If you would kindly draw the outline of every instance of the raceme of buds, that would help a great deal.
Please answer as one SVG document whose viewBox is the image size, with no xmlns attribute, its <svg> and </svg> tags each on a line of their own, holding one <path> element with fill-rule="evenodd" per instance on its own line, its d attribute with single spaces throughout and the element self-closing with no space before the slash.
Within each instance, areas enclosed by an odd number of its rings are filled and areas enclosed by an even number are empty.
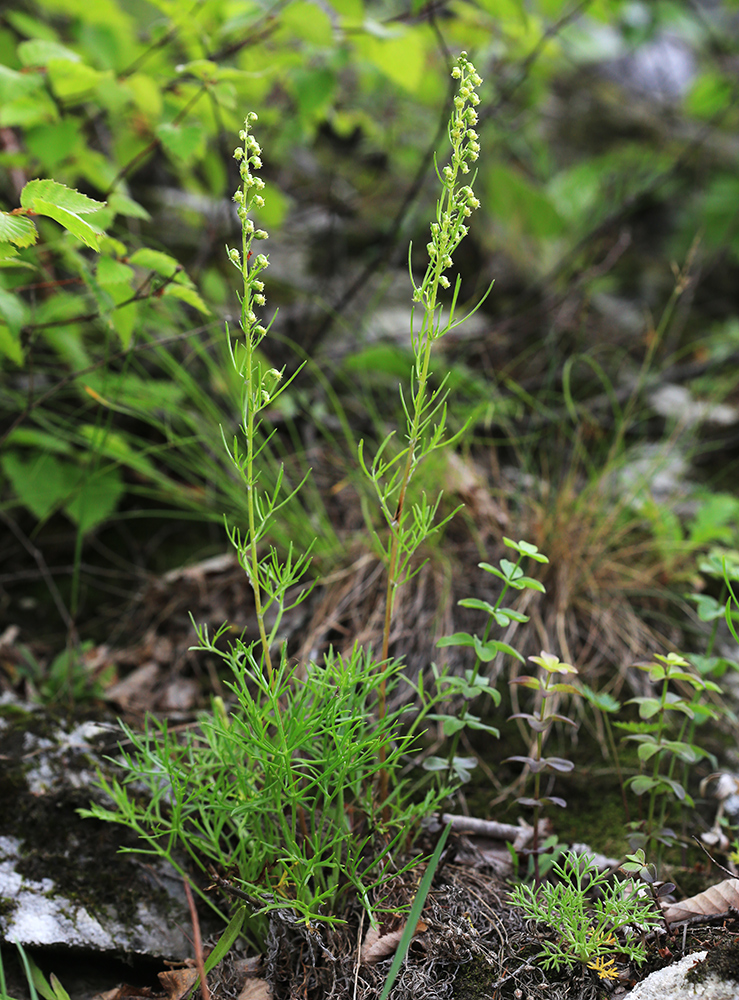
<svg viewBox="0 0 739 1000">
<path fill-rule="evenodd" d="M 474 108 L 480 101 L 475 90 L 483 81 L 463 51 L 452 71 L 452 77 L 460 83 L 454 102 L 449 128 L 449 138 L 452 149 L 449 163 L 441 169 L 440 176 L 444 190 L 437 207 L 437 221 L 431 224 L 431 242 L 427 243 L 430 265 L 420 294 L 414 293 L 414 301 L 421 301 L 428 280 L 435 276 L 442 288 L 449 288 L 450 282 L 442 273 L 452 266 L 452 253 L 468 231 L 464 222 L 480 204 L 473 191 L 471 184 L 458 185 L 459 174 L 469 174 L 470 164 L 478 159 L 480 151 L 479 135 L 473 126 L 477 123 L 478 116 Z"/>
<path fill-rule="evenodd" d="M 268 258 L 265 254 L 252 255 L 251 246 L 254 240 L 268 240 L 268 233 L 262 229 L 257 229 L 249 214 L 253 208 L 262 208 L 266 202 L 260 192 L 265 188 L 264 181 L 253 173 L 262 167 L 261 148 L 250 130 L 258 115 L 250 113 L 244 121 L 244 127 L 239 132 L 239 139 L 242 144 L 234 150 L 234 159 L 238 162 L 241 182 L 233 197 L 242 231 L 242 250 L 226 248 L 229 260 L 242 271 L 244 283 L 244 295 L 242 301 L 241 325 L 247 337 L 259 340 L 267 334 L 265 328 L 259 324 L 253 306 L 262 307 L 266 304 L 263 281 L 258 280 L 258 274 L 268 266 Z"/>
</svg>

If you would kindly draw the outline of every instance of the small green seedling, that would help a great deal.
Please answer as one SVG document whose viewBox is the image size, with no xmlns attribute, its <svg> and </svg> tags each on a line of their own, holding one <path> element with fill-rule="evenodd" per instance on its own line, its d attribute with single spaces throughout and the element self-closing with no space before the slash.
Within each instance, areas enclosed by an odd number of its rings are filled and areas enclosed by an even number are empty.
<svg viewBox="0 0 739 1000">
<path fill-rule="evenodd" d="M 556 883 L 549 882 L 534 888 L 526 884 L 516 885 L 509 895 L 510 903 L 522 910 L 527 917 L 550 927 L 555 937 L 543 941 L 540 954 L 544 968 L 571 967 L 580 964 L 596 973 L 601 980 L 612 980 L 618 977 L 614 956 L 623 955 L 640 965 L 646 960 L 646 949 L 642 940 L 642 932 L 656 927 L 660 919 L 654 911 L 652 900 L 640 895 L 632 879 L 621 882 L 599 872 L 592 856 L 569 854 L 562 864 L 554 863 L 553 870 L 562 880 Z"/>
<path fill-rule="evenodd" d="M 520 804 L 533 809 L 533 838 L 530 852 L 533 857 L 535 883 L 540 879 L 538 828 L 542 808 L 548 805 L 555 805 L 562 808 L 566 807 L 566 801 L 558 796 L 541 795 L 541 774 L 546 770 L 558 773 L 568 773 L 575 767 L 571 761 L 558 757 L 543 757 L 544 736 L 556 721 L 575 727 L 575 721 L 550 709 L 551 699 L 560 694 L 579 694 L 578 689 L 568 682 L 554 680 L 559 675 L 577 675 L 577 669 L 570 664 L 561 662 L 555 655 L 542 651 L 541 655 L 529 657 L 531 661 L 539 665 L 544 673 L 543 677 L 526 675 L 512 679 L 509 683 L 540 692 L 539 707 L 531 713 L 516 713 L 508 718 L 523 720 L 535 735 L 534 749 L 531 755 L 516 755 L 506 758 L 504 762 L 520 762 L 534 775 L 534 797 L 523 796 L 516 799 Z"/>
</svg>

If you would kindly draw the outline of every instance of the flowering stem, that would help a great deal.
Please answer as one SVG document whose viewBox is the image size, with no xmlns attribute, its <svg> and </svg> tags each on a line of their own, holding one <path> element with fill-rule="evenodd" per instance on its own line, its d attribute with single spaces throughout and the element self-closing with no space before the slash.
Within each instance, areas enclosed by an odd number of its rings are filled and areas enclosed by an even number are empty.
<svg viewBox="0 0 739 1000">
<path fill-rule="evenodd" d="M 379 453 L 372 473 L 390 533 L 382 651 L 383 663 L 389 659 L 390 637 L 396 593 L 406 577 L 405 570 L 413 553 L 424 539 L 434 530 L 427 510 L 420 510 L 409 525 L 406 503 L 409 484 L 417 466 L 424 457 L 444 443 L 445 391 L 428 392 L 432 345 L 453 327 L 453 305 L 447 322 L 442 321 L 441 306 L 437 304 L 439 288 L 449 289 L 450 282 L 445 273 L 452 265 L 452 254 L 468 231 L 464 222 L 479 205 L 471 186 L 458 184 L 459 174 L 467 174 L 480 149 L 474 129 L 477 119 L 475 107 L 480 101 L 474 89 L 483 82 L 463 51 L 451 74 L 460 83 L 449 126 L 449 135 L 452 151 L 450 163 L 438 175 L 442 185 L 435 221 L 431 226 L 431 240 L 427 245 L 430 260 L 421 286 L 414 285 L 413 302 L 423 304 L 423 319 L 419 335 L 411 334 L 415 360 L 411 380 L 412 407 L 407 410 L 407 444 L 400 477 L 385 489 L 379 485 Z M 378 688 L 378 712 L 381 720 L 386 714 L 386 686 L 383 678 Z M 388 790 L 388 775 L 382 768 L 379 780 L 379 800 L 384 803 Z M 380 763 L 384 763 L 384 749 L 379 752 Z M 453 299 L 454 304 L 459 287 L 458 282 Z M 437 425 L 432 427 L 431 422 L 436 417 Z"/>
</svg>

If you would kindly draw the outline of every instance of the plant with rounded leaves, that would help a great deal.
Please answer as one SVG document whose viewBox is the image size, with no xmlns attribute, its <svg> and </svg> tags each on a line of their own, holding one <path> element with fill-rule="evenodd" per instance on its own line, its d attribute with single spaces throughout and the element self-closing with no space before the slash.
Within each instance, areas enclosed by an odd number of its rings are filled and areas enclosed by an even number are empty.
<svg viewBox="0 0 739 1000">
<path fill-rule="evenodd" d="M 505 762 L 520 762 L 534 775 L 534 796 L 524 796 L 517 799 L 520 804 L 533 809 L 533 838 L 530 852 L 533 856 L 535 882 L 539 881 L 539 853 L 538 826 L 542 808 L 547 805 L 566 807 L 566 801 L 558 796 L 541 795 L 541 775 L 545 771 L 568 774 L 574 767 L 574 763 L 564 758 L 543 756 L 544 736 L 555 722 L 576 726 L 575 721 L 549 708 L 560 694 L 579 694 L 578 689 L 569 682 L 554 679 L 559 675 L 577 675 L 577 669 L 570 664 L 562 662 L 554 655 L 542 651 L 541 655 L 528 657 L 544 671 L 540 676 L 524 675 L 511 679 L 510 684 L 524 687 L 539 693 L 538 707 L 532 712 L 516 712 L 508 719 L 522 719 L 535 735 L 534 745 L 529 755 L 516 755 L 506 758 Z"/>
<path fill-rule="evenodd" d="M 709 752 L 685 738 L 688 725 L 699 714 L 704 718 L 717 718 L 718 712 L 710 706 L 701 703 L 701 696 L 709 691 L 721 693 L 719 685 L 688 670 L 690 663 L 676 652 L 665 655 L 655 654 L 653 660 L 634 664 L 635 668 L 646 673 L 651 682 L 658 685 L 657 695 L 636 696 L 625 703 L 638 705 L 641 723 L 616 725 L 628 733 L 623 739 L 638 743 L 638 755 L 642 766 L 651 762 L 651 774 L 641 773 L 628 779 L 626 785 L 638 796 L 649 795 L 649 805 L 647 815 L 643 823 L 632 824 L 634 832 L 630 839 L 632 847 L 648 848 L 651 843 L 657 844 L 658 858 L 662 846 L 672 846 L 675 842 L 676 833 L 665 825 L 668 799 L 672 798 L 691 807 L 694 803 L 683 784 L 673 777 L 677 760 L 692 765 L 705 758 L 711 759 L 715 768 L 716 761 Z M 671 721 L 681 716 L 682 720 L 677 739 L 670 738 L 669 729 Z M 672 690 L 673 685 L 693 687 L 693 698 L 688 698 L 680 691 Z M 655 826 L 655 808 L 658 797 L 661 801 L 659 821 Z"/>
<path fill-rule="evenodd" d="M 463 783 L 469 780 L 471 767 L 476 759 L 456 756 L 462 729 L 484 730 L 498 739 L 500 730 L 484 723 L 480 717 L 471 714 L 468 707 L 475 698 L 488 695 L 497 707 L 502 699 L 497 689 L 491 686 L 489 678 L 480 674 L 482 664 L 490 662 L 500 655 L 510 655 L 524 663 L 524 659 L 516 649 L 507 643 L 489 637 L 493 624 L 504 629 L 512 623 L 520 624 L 529 621 L 528 616 L 512 608 L 502 606 L 509 590 L 520 591 L 528 589 L 543 593 L 545 588 L 539 581 L 524 574 L 522 563 L 528 558 L 537 563 L 547 563 L 548 559 L 533 544 L 504 537 L 503 542 L 519 556 L 515 562 L 502 557 L 497 567 L 487 562 L 480 563 L 478 567 L 502 581 L 503 586 L 494 604 L 478 598 L 466 598 L 459 601 L 460 606 L 485 612 L 489 617 L 482 637 L 465 632 L 458 632 L 440 639 L 436 645 L 441 648 L 457 646 L 474 648 L 476 656 L 474 666 L 461 677 L 445 677 L 438 682 L 445 684 L 446 696 L 464 699 L 461 709 L 453 714 L 438 713 L 429 717 L 442 723 L 444 735 L 453 738 L 446 758 L 431 756 L 423 762 L 426 769 L 455 775 Z"/>
</svg>

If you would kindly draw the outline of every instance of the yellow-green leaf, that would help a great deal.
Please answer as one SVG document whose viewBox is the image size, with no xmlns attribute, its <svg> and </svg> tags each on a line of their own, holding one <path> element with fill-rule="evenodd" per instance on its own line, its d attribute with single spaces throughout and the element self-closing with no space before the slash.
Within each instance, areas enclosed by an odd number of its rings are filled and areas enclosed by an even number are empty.
<svg viewBox="0 0 739 1000">
<path fill-rule="evenodd" d="M 80 62 L 80 55 L 60 43 L 45 39 L 36 38 L 18 44 L 17 52 L 19 59 L 24 66 L 45 66 L 52 60 L 62 60 L 76 63 Z"/>
<path fill-rule="evenodd" d="M 17 365 L 20 366 L 24 363 L 24 356 L 19 337 L 13 334 L 7 326 L 0 324 L 0 354 L 7 357 Z"/>
<path fill-rule="evenodd" d="M 90 225 L 79 216 L 56 205 L 51 204 L 40 199 L 34 199 L 33 210 L 38 214 L 52 218 L 92 249 L 99 250 L 99 241 L 101 232 Z"/>
<path fill-rule="evenodd" d="M 33 199 L 40 199 L 45 202 L 50 202 L 67 211 L 79 215 L 91 213 L 104 208 L 106 203 L 94 200 L 76 190 L 51 179 L 31 180 L 26 184 L 21 192 L 20 202 L 22 207 L 34 209 Z"/>
<path fill-rule="evenodd" d="M 205 315 L 209 315 L 210 311 L 198 293 L 192 288 L 188 286 L 173 283 L 166 286 L 163 293 L 166 296 L 175 297 L 185 302 Z"/>
<path fill-rule="evenodd" d="M 38 231 L 29 217 L 0 212 L 0 241 L 11 243 L 20 248 L 25 248 L 35 244 L 38 238 Z"/>
<path fill-rule="evenodd" d="M 360 51 L 374 66 L 397 84 L 413 94 L 418 90 L 422 81 L 425 62 L 425 52 L 420 33 L 412 28 L 392 38 L 381 39 L 367 34 L 358 44 Z"/>
<path fill-rule="evenodd" d="M 53 60 L 48 64 L 47 72 L 55 95 L 62 100 L 68 100 L 94 91 L 106 76 L 106 74 L 82 63 L 73 63 L 66 60 Z"/>
<path fill-rule="evenodd" d="M 129 259 L 129 263 L 150 270 L 165 277 L 172 277 L 180 267 L 178 261 L 174 258 L 162 252 L 147 248 L 142 248 L 134 252 Z"/>
</svg>

